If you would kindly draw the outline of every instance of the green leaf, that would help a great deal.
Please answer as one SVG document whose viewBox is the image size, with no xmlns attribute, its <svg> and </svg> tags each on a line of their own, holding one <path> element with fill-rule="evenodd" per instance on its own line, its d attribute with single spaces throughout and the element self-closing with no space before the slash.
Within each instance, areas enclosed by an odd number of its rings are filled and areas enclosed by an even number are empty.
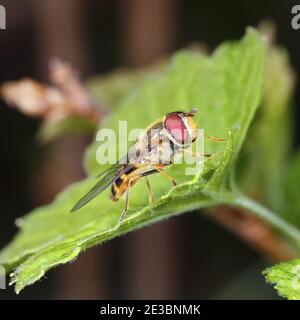
<svg viewBox="0 0 300 320">
<path fill-rule="evenodd" d="M 300 259 L 296 259 L 288 262 L 283 262 L 276 265 L 272 267 L 266 269 L 263 273 L 265 276 L 268 283 L 274 284 L 275 289 L 277 290 L 280 295 L 291 300 L 300 300 Z"/>
<path fill-rule="evenodd" d="M 282 190 L 282 186 L 288 163 L 291 151 L 292 138 L 291 103 L 294 92 L 295 78 L 286 50 L 280 47 L 271 46 L 268 51 L 262 103 L 251 126 L 240 156 L 238 166 L 238 182 L 243 191 L 250 195 L 260 199 L 263 203 L 279 213 L 283 212 L 285 199 Z"/>
<path fill-rule="evenodd" d="M 144 79 L 147 74 L 146 70 L 141 70 L 133 72 L 125 69 L 120 69 L 106 75 L 95 77 L 87 81 L 87 85 L 93 98 L 99 101 L 101 105 L 105 106 L 112 111 L 118 106 L 119 102 L 129 91 L 133 91 L 137 84 Z M 45 120 L 40 127 L 37 134 L 37 139 L 42 143 L 46 144 L 66 134 L 87 134 L 91 135 L 94 134 L 97 128 L 96 124 L 90 119 L 77 116 L 69 116 L 71 117 L 54 120 Z M 161 68 L 156 67 L 149 70 L 149 72 L 157 72 Z"/>
<path fill-rule="evenodd" d="M 300 182 L 299 184 L 300 178 L 300 149 L 297 154 L 294 156 L 293 160 L 289 162 L 289 167 L 283 180 L 283 185 L 282 185 L 284 201 L 284 207 L 282 211 L 282 216 L 288 221 L 296 226 L 300 227 L 300 201 L 299 192 Z"/>
<path fill-rule="evenodd" d="M 239 182 L 245 192 L 261 199 L 265 203 L 280 214 L 284 220 L 275 216 L 271 212 L 255 203 L 248 203 L 243 207 L 248 208 L 252 207 L 254 213 L 267 221 L 273 220 L 272 225 L 277 225 L 280 230 L 286 229 L 285 234 L 293 235 L 292 238 L 299 238 L 299 233 L 300 221 L 299 183 L 300 179 L 300 152 L 290 161 L 291 154 L 292 132 L 291 110 L 295 84 L 295 76 L 289 60 L 288 52 L 283 48 L 272 45 L 268 50 L 266 71 L 262 104 L 251 126 L 239 160 Z M 267 269 L 263 273 L 269 283 L 273 284 L 280 295 L 289 299 L 300 299 L 300 259 L 292 261 L 281 263 Z M 269 34 L 274 34 L 274 26 L 268 24 L 267 29 Z M 235 204 L 249 201 L 249 199 L 241 199 L 235 198 Z"/>
<path fill-rule="evenodd" d="M 267 282 L 273 284 L 278 293 L 282 296 L 292 300 L 300 300 L 300 258 L 292 261 L 280 263 L 267 269 L 263 273 L 266 278 Z M 300 201 L 299 192 L 300 170 L 300 152 L 299 150 L 292 161 L 291 161 L 283 181 L 282 185 L 284 204 L 282 215 L 285 220 L 295 226 L 300 227 Z"/>
<path fill-rule="evenodd" d="M 193 176 L 185 175 L 185 165 L 172 165 L 168 171 L 178 183 L 177 188 L 171 188 L 170 183 L 156 174 L 150 177 L 155 196 L 153 205 L 148 205 L 148 197 L 144 183 L 139 183 L 133 188 L 130 200 L 130 209 L 125 220 L 121 224 L 117 224 L 124 205 L 123 199 L 117 203 L 110 202 L 107 194 L 103 194 L 75 214 L 70 214 L 69 211 L 78 199 L 87 192 L 95 182 L 95 178 L 90 178 L 73 185 L 58 196 L 54 203 L 35 210 L 19 221 L 20 231 L 15 238 L 0 254 L 0 264 L 4 264 L 7 268 L 16 268 L 11 283 L 15 283 L 17 292 L 42 277 L 46 271 L 53 267 L 74 259 L 81 251 L 125 233 L 177 214 L 199 208 L 225 203 L 234 203 L 235 194 L 232 189 L 231 174 L 234 162 L 243 143 L 248 129 L 260 100 L 264 73 L 265 55 L 265 45 L 258 33 L 251 29 L 240 42 L 229 42 L 222 45 L 209 57 L 193 52 L 185 51 L 175 54 L 162 72 L 148 74 L 122 98 L 116 100 L 116 112 L 106 119 L 101 126 L 116 129 L 119 120 L 128 120 L 128 129 L 145 127 L 150 123 L 170 111 L 180 109 L 189 110 L 195 105 L 199 109 L 196 119 L 200 127 L 205 129 L 207 134 L 227 138 L 226 144 L 206 142 L 206 152 L 215 154 L 205 161 L 203 173 Z M 94 142 L 89 149 L 86 158 L 86 167 L 89 173 L 94 176 L 102 169 L 97 162 L 95 156 L 99 143 Z M 236 204 L 243 206 L 245 202 Z"/>
<path fill-rule="evenodd" d="M 39 129 L 37 134 L 37 138 L 40 142 L 45 144 L 50 142 L 64 135 L 69 134 L 88 134 L 90 135 L 94 133 L 96 129 L 96 125 L 89 120 L 85 118 L 79 117 L 68 117 L 70 118 L 65 118 L 57 120 L 45 120 Z"/>
<path fill-rule="evenodd" d="M 162 65 L 156 65 L 146 69 L 141 70 L 137 70 L 133 71 L 128 69 L 118 69 L 108 74 L 95 77 L 87 81 L 87 85 L 92 94 L 94 98 L 110 108 L 110 109 L 114 110 L 119 107 L 119 105 L 123 98 L 130 92 L 134 92 L 139 85 L 150 73 L 157 74 L 160 72 L 163 67 Z"/>
</svg>

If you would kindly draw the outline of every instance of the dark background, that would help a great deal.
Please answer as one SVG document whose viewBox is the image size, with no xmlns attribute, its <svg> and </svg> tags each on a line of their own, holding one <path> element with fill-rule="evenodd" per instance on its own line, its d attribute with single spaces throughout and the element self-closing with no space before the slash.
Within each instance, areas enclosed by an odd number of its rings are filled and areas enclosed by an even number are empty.
<svg viewBox="0 0 300 320">
<path fill-rule="evenodd" d="M 0 83 L 28 76 L 47 82 L 47 61 L 54 55 L 71 62 L 82 74 L 84 78 L 123 66 L 138 67 L 149 63 L 160 57 L 196 41 L 202 41 L 211 49 L 224 40 L 241 38 L 247 25 L 256 26 L 267 17 L 277 25 L 278 41 L 288 49 L 293 66 L 299 75 L 300 69 L 300 30 L 296 31 L 291 28 L 291 9 L 295 1 L 270 1 L 249 0 L 245 1 L 181 0 L 30 0 L 1 0 L 7 11 L 7 30 L 0 30 Z M 271 287 L 265 284 L 260 272 L 273 262 L 265 258 L 236 236 L 197 211 L 181 216 L 112 241 L 85 253 L 73 264 L 60 267 L 48 273 L 42 281 L 24 290 L 19 296 L 15 295 L 12 288 L 0 291 L 0 298 L 50 299 L 55 298 L 90 298 L 95 299 L 108 298 L 179 298 L 278 299 Z M 48 146 L 40 146 L 36 143 L 35 136 L 40 120 L 31 119 L 8 107 L 0 101 L 0 180 L 0 212 L 1 216 L 0 247 L 4 246 L 17 231 L 13 221 L 37 206 L 51 201 L 57 192 L 67 184 L 83 176 L 81 165 L 81 155 L 85 142 L 79 137 L 67 137 Z M 77 171 L 69 163 L 77 155 Z M 296 107 L 300 102 L 299 84 L 296 91 Z M 296 137 L 299 137 L 299 129 L 296 125 Z M 295 120 L 300 118 L 297 108 Z"/>
</svg>

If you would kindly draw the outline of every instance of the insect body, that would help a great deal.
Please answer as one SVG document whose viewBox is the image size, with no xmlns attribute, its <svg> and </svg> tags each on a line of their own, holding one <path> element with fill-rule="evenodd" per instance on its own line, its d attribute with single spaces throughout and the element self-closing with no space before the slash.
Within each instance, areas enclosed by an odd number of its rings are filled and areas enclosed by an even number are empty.
<svg viewBox="0 0 300 320">
<path fill-rule="evenodd" d="M 182 154 L 197 138 L 197 125 L 192 119 L 197 110 L 193 109 L 189 112 L 173 112 L 168 114 L 148 127 L 143 135 L 137 139 L 136 143 L 131 147 L 127 155 L 98 176 L 101 180 L 84 196 L 78 202 L 71 211 L 76 211 L 89 202 L 107 188 L 111 186 L 111 200 L 118 201 L 123 194 L 126 193 L 125 203 L 125 207 L 120 218 L 120 222 L 124 219 L 129 207 L 129 195 L 131 187 L 140 179 L 145 177 L 149 194 L 149 202 L 152 202 L 152 192 L 148 176 L 155 173 L 159 173 L 163 176 L 171 181 L 174 186 L 176 186 L 175 180 L 168 174 L 164 170 L 165 167 L 173 163 L 176 156 Z M 216 141 L 223 141 L 225 140 L 207 136 L 210 139 Z"/>
</svg>

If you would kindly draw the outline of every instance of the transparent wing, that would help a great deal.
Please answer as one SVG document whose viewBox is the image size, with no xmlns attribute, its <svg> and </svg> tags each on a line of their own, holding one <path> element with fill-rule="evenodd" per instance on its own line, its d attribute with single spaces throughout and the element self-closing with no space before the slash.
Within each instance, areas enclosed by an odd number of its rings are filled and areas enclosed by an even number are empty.
<svg viewBox="0 0 300 320">
<path fill-rule="evenodd" d="M 127 155 L 121 158 L 118 162 L 102 172 L 95 177 L 98 178 L 103 178 L 98 182 L 96 183 L 90 191 L 79 200 L 71 210 L 71 212 L 77 211 L 92 200 L 111 185 L 112 185 L 115 180 L 123 174 L 127 172 L 132 169 L 135 165 L 145 161 L 147 158 L 148 152 L 144 145 L 141 149 L 139 144 L 134 144 L 130 149 Z M 138 156 L 135 155 L 138 154 Z"/>
<path fill-rule="evenodd" d="M 99 178 L 106 174 L 115 170 L 118 170 L 121 166 L 118 161 L 117 163 L 112 165 L 112 166 L 105 170 L 101 172 L 96 176 L 95 177 L 95 178 Z"/>
<path fill-rule="evenodd" d="M 71 212 L 75 212 L 95 198 L 97 196 L 106 189 L 119 177 L 123 174 L 130 170 L 131 166 L 127 165 L 122 165 L 117 163 L 109 168 L 109 169 L 101 173 L 98 177 L 103 176 L 103 178 L 93 186 L 91 190 L 79 200 L 71 210 Z"/>
</svg>

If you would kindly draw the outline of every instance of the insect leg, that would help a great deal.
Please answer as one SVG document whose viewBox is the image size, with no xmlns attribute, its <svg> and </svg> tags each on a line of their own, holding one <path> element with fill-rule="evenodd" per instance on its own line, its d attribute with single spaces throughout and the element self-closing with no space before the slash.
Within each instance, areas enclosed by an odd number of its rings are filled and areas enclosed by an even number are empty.
<svg viewBox="0 0 300 320">
<path fill-rule="evenodd" d="M 218 138 L 213 136 L 205 135 L 204 135 L 206 138 L 212 141 L 218 142 L 222 142 L 226 141 L 226 139 Z"/>
<path fill-rule="evenodd" d="M 183 149 L 184 151 L 185 152 L 186 152 L 192 155 L 193 157 L 198 158 L 201 156 L 208 157 L 212 156 L 212 154 L 204 154 L 197 152 L 187 149 Z"/>
<path fill-rule="evenodd" d="M 127 212 L 129 208 L 129 195 L 130 191 L 131 183 L 132 180 L 130 178 L 128 185 L 128 186 L 126 190 L 125 207 L 123 211 L 119 220 L 119 223 L 121 223 L 125 218 Z"/>
<path fill-rule="evenodd" d="M 176 186 L 177 185 L 176 182 L 173 177 L 169 175 L 169 174 L 165 172 L 157 166 L 154 166 L 155 169 L 162 175 L 172 182 L 173 186 Z"/>
<path fill-rule="evenodd" d="M 153 195 L 151 187 L 150 182 L 147 176 L 145 177 L 148 190 L 149 194 L 149 203 L 151 204 L 153 200 Z"/>
</svg>

